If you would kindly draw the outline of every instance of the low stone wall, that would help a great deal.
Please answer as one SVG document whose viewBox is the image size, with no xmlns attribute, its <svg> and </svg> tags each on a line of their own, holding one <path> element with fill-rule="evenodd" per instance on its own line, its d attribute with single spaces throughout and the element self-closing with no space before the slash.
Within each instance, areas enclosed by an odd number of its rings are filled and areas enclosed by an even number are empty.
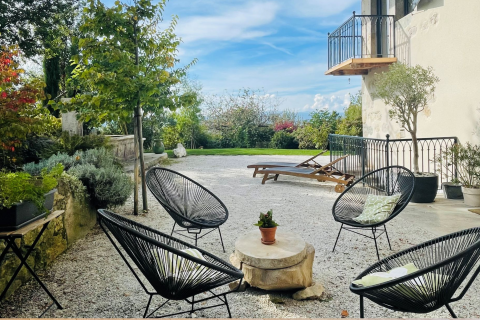
<svg viewBox="0 0 480 320">
<path fill-rule="evenodd" d="M 96 224 L 96 211 L 90 204 L 87 197 L 83 194 L 75 194 L 74 196 L 68 186 L 64 182 L 60 181 L 58 191 L 55 195 L 55 201 L 53 210 L 65 210 L 64 214 L 51 221 L 28 260 L 28 264 L 35 270 L 45 269 L 49 265 L 62 253 L 66 251 L 77 240 L 85 236 Z M 0 265 L 0 292 L 2 292 L 21 261 L 10 250 L 3 261 Z M 22 252 L 25 253 L 33 242 L 35 238 L 41 230 L 41 226 L 21 238 L 16 240 L 17 247 L 21 245 Z M 7 293 L 6 297 L 10 296 L 14 291 L 31 278 L 31 276 L 26 267 L 22 267 L 21 271 Z M 5 247 L 5 242 L 0 239 L 0 253 Z"/>
<path fill-rule="evenodd" d="M 134 139 L 134 135 L 108 135 L 110 144 L 112 145 L 112 149 L 116 157 L 122 160 L 130 160 L 135 158 Z M 145 138 L 142 140 L 145 141 Z"/>
</svg>

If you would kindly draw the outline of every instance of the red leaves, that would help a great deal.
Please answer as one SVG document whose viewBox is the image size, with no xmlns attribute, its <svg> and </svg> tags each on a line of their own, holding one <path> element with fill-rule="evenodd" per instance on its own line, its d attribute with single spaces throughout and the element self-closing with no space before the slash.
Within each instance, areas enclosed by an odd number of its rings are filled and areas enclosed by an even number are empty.
<svg viewBox="0 0 480 320">
<path fill-rule="evenodd" d="M 276 132 L 279 131 L 284 130 L 291 133 L 292 132 L 296 130 L 297 128 L 293 122 L 291 121 L 285 121 L 277 123 L 276 122 L 274 129 Z"/>
<path fill-rule="evenodd" d="M 13 152 L 15 151 L 14 145 L 19 145 L 21 142 L 40 120 L 34 116 L 37 107 L 36 103 L 42 96 L 43 91 L 41 85 L 41 81 L 35 79 L 31 80 L 21 76 L 23 70 L 19 69 L 17 58 L 19 55 L 18 49 L 14 48 L 3 48 L 4 51 L 0 51 L 0 148 Z"/>
</svg>

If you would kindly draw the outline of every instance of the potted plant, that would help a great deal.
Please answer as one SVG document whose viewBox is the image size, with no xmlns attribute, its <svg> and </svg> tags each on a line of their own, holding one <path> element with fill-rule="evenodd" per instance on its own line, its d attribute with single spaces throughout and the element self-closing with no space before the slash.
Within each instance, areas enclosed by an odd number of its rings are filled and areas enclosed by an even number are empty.
<svg viewBox="0 0 480 320">
<path fill-rule="evenodd" d="M 471 144 L 467 142 L 466 144 L 456 144 L 452 146 L 443 153 L 443 155 L 437 157 L 437 161 L 453 176 L 455 175 L 454 168 L 456 168 L 456 176 L 453 180 L 453 182 L 461 185 L 461 190 L 466 205 L 476 207 L 480 207 L 480 146 Z"/>
<path fill-rule="evenodd" d="M 260 215 L 258 223 L 254 224 L 254 225 L 259 227 L 261 234 L 261 241 L 263 244 L 270 245 L 275 243 L 275 235 L 278 224 L 272 219 L 273 212 L 274 211 L 270 210 L 266 213 L 260 213 Z"/>
<path fill-rule="evenodd" d="M 409 132 L 412 138 L 413 156 L 413 171 L 416 178 L 415 182 L 416 186 L 411 202 L 426 203 L 433 202 L 436 196 L 438 187 L 438 175 L 434 173 L 419 172 L 419 150 L 417 137 L 418 123 L 418 115 L 427 108 L 428 103 L 434 94 L 439 77 L 435 76 L 431 67 L 425 69 L 419 65 L 412 67 L 399 63 L 395 63 L 390 66 L 388 71 L 376 75 L 375 81 L 376 91 L 375 96 L 381 98 L 386 105 L 391 107 L 389 114 L 391 118 L 401 125 L 402 128 Z"/>
<path fill-rule="evenodd" d="M 154 140 L 153 151 L 156 154 L 160 154 L 164 153 L 165 147 L 163 143 L 163 139 L 159 138 L 155 138 Z"/>
<path fill-rule="evenodd" d="M 53 206 L 54 195 L 56 191 L 55 187 L 58 183 L 58 179 L 63 170 L 63 166 L 59 164 L 49 172 L 45 169 L 42 172 L 40 177 L 33 177 L 29 174 L 25 172 L 0 172 L 0 231 L 9 231 L 18 229 L 31 222 L 47 215 Z"/>
<path fill-rule="evenodd" d="M 450 199 L 464 199 L 463 193 L 462 190 L 462 186 L 460 183 L 456 182 L 458 180 L 454 179 L 452 181 L 448 182 L 443 182 L 442 185 L 442 189 L 444 193 L 445 198 Z"/>
</svg>

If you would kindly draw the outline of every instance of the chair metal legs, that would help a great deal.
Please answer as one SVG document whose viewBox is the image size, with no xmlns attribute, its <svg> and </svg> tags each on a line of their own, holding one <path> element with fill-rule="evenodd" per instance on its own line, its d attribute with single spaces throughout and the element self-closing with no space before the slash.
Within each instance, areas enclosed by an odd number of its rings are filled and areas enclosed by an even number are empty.
<svg viewBox="0 0 480 320">
<path fill-rule="evenodd" d="M 224 254 L 225 253 L 225 249 L 222 236 L 220 229 L 220 227 L 218 227 L 218 229 L 219 233 L 222 246 L 223 250 Z"/>
<path fill-rule="evenodd" d="M 364 318 L 364 299 L 362 295 L 360 295 L 360 318 Z"/>
<path fill-rule="evenodd" d="M 218 229 L 219 234 L 222 246 L 223 252 L 226 252 L 225 249 L 222 236 L 220 229 L 220 227 L 212 228 L 211 230 L 200 236 L 199 236 L 204 229 L 200 228 L 187 228 L 183 230 L 175 230 L 176 224 L 176 222 L 175 222 L 172 229 L 171 234 L 172 237 L 174 232 L 175 233 L 195 241 L 195 246 L 197 246 L 198 240 L 202 238 L 212 232 Z M 195 236 L 189 236 L 183 233 L 187 233 Z"/>
<path fill-rule="evenodd" d="M 375 245 L 377 257 L 378 260 L 380 260 L 380 259 L 378 248 L 377 242 L 376 240 L 377 238 L 375 234 L 375 230 L 373 227 L 372 230 L 373 238 Z"/>
<path fill-rule="evenodd" d="M 155 293 L 151 294 L 144 312 L 143 318 L 149 318 L 153 317 L 158 318 L 171 317 L 177 315 L 184 314 L 186 313 L 191 314 L 197 311 L 213 308 L 221 306 L 226 306 L 229 318 L 233 318 L 232 317 L 228 302 L 226 295 L 235 291 L 231 291 L 220 294 L 216 294 L 211 291 L 206 291 L 211 293 L 213 295 L 206 298 L 199 300 L 195 301 L 195 296 L 192 296 L 192 300 L 185 299 L 185 301 L 191 305 L 188 311 L 181 311 L 176 313 L 165 315 L 154 316 L 154 314 L 167 304 L 170 300 L 164 301 L 161 305 L 150 312 L 149 311 L 153 296 L 159 294 Z M 218 299 L 221 303 L 205 307 L 195 309 L 194 305 L 213 299 Z"/>
<path fill-rule="evenodd" d="M 390 250 L 392 250 L 391 244 L 389 238 L 387 230 L 386 225 L 384 225 L 385 231 L 385 232 L 389 246 Z"/>
<path fill-rule="evenodd" d="M 377 227 L 373 227 L 371 228 L 372 236 L 369 236 L 365 234 L 363 234 L 357 231 L 365 230 L 365 228 L 355 227 L 350 227 L 346 226 L 342 223 L 335 242 L 332 252 L 335 252 L 335 249 L 339 239 L 342 229 L 355 233 L 364 237 L 366 237 L 374 240 L 375 247 L 378 260 L 380 260 L 380 258 L 378 246 L 377 239 L 384 234 L 386 235 L 390 250 L 392 250 L 391 244 L 388 235 L 387 230 L 385 225 L 384 224 L 383 229 L 378 229 Z"/>
<path fill-rule="evenodd" d="M 454 312 L 450 306 L 448 305 L 450 304 L 447 304 L 445 305 L 448 310 L 450 313 L 452 317 L 453 318 L 457 318 L 456 314 Z"/>
<path fill-rule="evenodd" d="M 341 232 L 343 228 L 343 224 L 342 224 L 338 233 L 334 246 L 332 252 L 334 252 L 339 238 Z"/>
</svg>

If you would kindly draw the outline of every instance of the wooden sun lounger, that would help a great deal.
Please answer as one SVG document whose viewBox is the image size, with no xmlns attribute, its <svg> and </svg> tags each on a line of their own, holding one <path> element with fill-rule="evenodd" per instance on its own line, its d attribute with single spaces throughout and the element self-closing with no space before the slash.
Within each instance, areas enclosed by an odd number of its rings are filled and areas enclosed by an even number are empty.
<svg viewBox="0 0 480 320">
<path fill-rule="evenodd" d="M 255 177 L 259 170 L 264 169 L 270 168 L 285 167 L 297 167 L 302 168 L 300 167 L 311 168 L 321 168 L 322 166 L 321 164 L 317 163 L 314 159 L 321 155 L 326 153 L 327 151 L 328 150 L 324 150 L 322 151 L 316 155 L 300 163 L 282 162 L 265 162 L 257 163 L 250 165 L 247 166 L 247 168 L 253 168 L 255 169 L 253 175 L 253 177 Z"/>
<path fill-rule="evenodd" d="M 262 181 L 262 185 L 268 180 L 272 180 L 277 181 L 279 175 L 287 175 L 319 180 L 319 182 L 329 181 L 336 182 L 335 191 L 339 193 L 343 192 L 346 186 L 349 186 L 353 181 L 355 177 L 354 175 L 342 173 L 333 165 L 349 156 L 347 155 L 335 160 L 319 168 L 299 167 L 277 167 L 258 170 L 257 173 L 264 174 Z"/>
</svg>

